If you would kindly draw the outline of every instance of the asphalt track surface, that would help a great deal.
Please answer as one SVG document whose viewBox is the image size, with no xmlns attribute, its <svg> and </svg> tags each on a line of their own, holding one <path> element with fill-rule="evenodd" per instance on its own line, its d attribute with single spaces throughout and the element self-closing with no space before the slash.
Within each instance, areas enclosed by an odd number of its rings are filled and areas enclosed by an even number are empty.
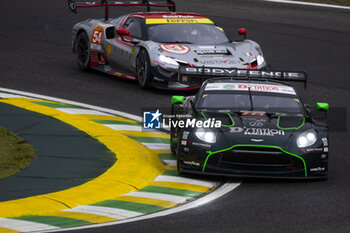
<svg viewBox="0 0 350 233">
<path fill-rule="evenodd" d="M 210 203 L 194 209 L 164 217 L 90 230 L 82 230 L 81 232 L 235 232 L 350 232 L 350 158 L 348 152 L 350 150 L 349 137 L 346 126 L 350 116 L 333 114 L 332 131 L 330 135 L 330 152 L 329 177 L 328 181 L 297 181 L 249 179 L 232 192 Z M 140 90 L 136 83 L 120 80 L 98 73 L 82 73 L 77 68 L 75 58 L 70 51 L 71 28 L 75 23 L 88 17 L 102 17 L 103 9 L 82 9 L 76 16 L 68 11 L 64 0 L 18 0 L 1 2 L 0 13 L 1 28 L 0 33 L 0 86 L 25 91 L 72 100 L 140 115 L 142 107 L 164 107 L 169 105 L 171 93 L 154 90 Z M 254 0 L 221 1 L 197 0 L 193 1 L 177 0 L 179 11 L 192 11 L 205 14 L 224 28 L 233 39 L 239 39 L 235 30 L 239 27 L 248 27 L 248 37 L 259 42 L 267 60 L 275 69 L 304 70 L 309 73 L 309 83 L 307 91 L 300 89 L 306 103 L 327 102 L 334 108 L 349 109 L 350 99 L 349 63 L 350 59 L 350 11 L 313 7 L 270 3 Z M 142 8 L 123 8 L 111 11 L 112 16 L 128 12 L 142 10 Z"/>
</svg>

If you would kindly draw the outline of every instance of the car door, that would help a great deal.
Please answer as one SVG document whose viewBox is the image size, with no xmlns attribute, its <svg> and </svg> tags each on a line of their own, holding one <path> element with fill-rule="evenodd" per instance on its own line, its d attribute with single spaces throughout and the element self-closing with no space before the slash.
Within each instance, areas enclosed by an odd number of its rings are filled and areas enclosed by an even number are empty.
<svg viewBox="0 0 350 233">
<path fill-rule="evenodd" d="M 121 36 L 117 36 L 116 40 L 118 44 L 117 52 L 118 58 L 120 60 L 116 61 L 124 68 L 129 71 L 134 72 L 135 64 L 135 57 L 137 53 L 137 47 L 132 43 L 130 42 L 137 40 L 142 40 L 144 36 L 143 25 L 144 21 L 142 18 L 134 17 L 129 17 L 121 27 L 121 28 L 126 29 L 130 31 L 130 34 L 127 36 L 123 36 L 123 39 Z"/>
</svg>

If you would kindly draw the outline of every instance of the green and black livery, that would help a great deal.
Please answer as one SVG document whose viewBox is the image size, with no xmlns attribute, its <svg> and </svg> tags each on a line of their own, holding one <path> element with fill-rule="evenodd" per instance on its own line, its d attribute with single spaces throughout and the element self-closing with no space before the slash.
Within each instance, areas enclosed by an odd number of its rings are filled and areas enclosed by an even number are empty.
<svg viewBox="0 0 350 233">
<path fill-rule="evenodd" d="M 317 103 L 315 108 L 303 104 L 299 96 L 289 84 L 275 80 L 245 77 L 210 79 L 204 83 L 196 96 L 183 97 L 179 96 L 172 96 L 172 115 L 189 115 L 190 120 L 203 121 L 213 120 L 222 122 L 219 128 L 171 127 L 171 149 L 177 156 L 177 165 L 180 173 L 193 173 L 245 177 L 305 178 L 315 178 L 326 179 L 328 170 L 328 126 L 322 121 L 313 118 L 316 111 L 328 111 L 328 103 Z"/>
</svg>

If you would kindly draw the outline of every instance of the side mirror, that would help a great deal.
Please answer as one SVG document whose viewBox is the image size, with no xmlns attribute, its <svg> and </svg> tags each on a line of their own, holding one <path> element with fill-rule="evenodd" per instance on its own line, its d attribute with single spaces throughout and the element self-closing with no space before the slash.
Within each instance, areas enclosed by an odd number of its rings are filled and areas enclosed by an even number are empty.
<svg viewBox="0 0 350 233">
<path fill-rule="evenodd" d="M 240 35 L 244 35 L 244 39 L 246 39 L 247 29 L 245 28 L 239 28 L 238 31 L 239 36 Z"/>
<path fill-rule="evenodd" d="M 317 101 L 316 106 L 317 111 L 329 111 L 329 104 L 327 103 L 322 103 L 318 102 Z"/>
<path fill-rule="evenodd" d="M 184 102 L 184 96 L 172 96 L 171 101 L 172 104 L 183 104 Z"/>
<path fill-rule="evenodd" d="M 130 33 L 130 31 L 126 29 L 118 29 L 116 30 L 118 35 L 123 36 L 129 35 Z"/>
</svg>

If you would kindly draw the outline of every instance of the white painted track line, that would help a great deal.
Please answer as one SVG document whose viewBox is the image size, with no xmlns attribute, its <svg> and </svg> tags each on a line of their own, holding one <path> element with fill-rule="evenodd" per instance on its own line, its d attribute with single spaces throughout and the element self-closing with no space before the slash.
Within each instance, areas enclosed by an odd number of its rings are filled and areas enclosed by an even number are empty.
<svg viewBox="0 0 350 233">
<path fill-rule="evenodd" d="M 85 213 L 109 217 L 117 219 L 122 219 L 134 217 L 142 215 L 143 213 L 132 211 L 116 208 L 105 207 L 99 206 L 95 206 L 81 205 L 74 208 L 65 210 L 63 210 L 68 212 Z"/>
<path fill-rule="evenodd" d="M 112 115 L 98 111 L 94 110 L 87 109 L 73 108 L 55 108 L 55 109 L 69 114 L 76 115 L 103 115 L 112 116 Z"/>
<path fill-rule="evenodd" d="M 69 231 L 77 229 L 89 229 L 99 227 L 109 226 L 118 224 L 138 221 L 148 219 L 164 216 L 176 213 L 200 206 L 201 205 L 206 204 L 222 196 L 238 187 L 240 184 L 240 182 L 229 182 L 224 184 L 212 192 L 197 199 L 188 203 L 172 208 L 162 211 L 151 214 L 141 215 L 133 218 L 110 222 L 90 225 L 85 226 L 60 229 L 54 226 L 50 226 L 52 230 L 46 229 L 41 230 L 37 228 L 34 232 L 58 232 Z M 0 91 L 8 92 L 12 94 L 24 95 L 24 96 L 33 98 L 34 99 L 40 99 L 64 103 L 66 104 L 78 106 L 84 108 L 88 108 L 107 113 L 131 119 L 137 121 L 141 122 L 143 118 L 128 113 L 100 107 L 68 100 L 46 96 L 27 92 L 20 91 L 4 88 L 0 88 Z M 154 197 L 155 193 L 150 193 L 149 198 Z M 143 192 L 137 192 L 139 193 L 143 193 L 143 195 L 148 195 Z M 126 194 L 131 196 L 134 194 L 130 193 Z M 166 149 L 170 149 L 168 144 Z M 181 199 L 183 197 L 177 196 Z M 9 227 L 3 226 L 7 229 Z M 186 183 L 183 179 L 182 182 Z"/>
<path fill-rule="evenodd" d="M 18 95 L 10 94 L 6 93 L 0 93 L 0 98 L 26 98 L 26 99 L 29 97 L 25 97 Z"/>
<path fill-rule="evenodd" d="M 97 224 L 86 226 L 70 228 L 57 230 L 53 231 L 44 231 L 47 232 L 60 232 L 76 230 L 88 229 L 101 227 L 114 225 L 133 222 L 138 221 L 159 217 L 166 216 L 183 211 L 198 207 L 204 204 L 206 204 L 222 196 L 236 188 L 240 185 L 240 183 L 234 182 L 228 182 L 223 185 L 214 191 L 204 196 L 186 204 L 166 210 L 158 212 L 152 214 L 144 215 L 130 219 L 123 220 L 106 223 Z"/>
<path fill-rule="evenodd" d="M 169 143 L 140 143 L 142 144 L 150 149 L 170 149 L 170 147 Z"/>
<path fill-rule="evenodd" d="M 181 177 L 174 176 L 158 175 L 154 180 L 154 181 L 169 182 L 183 183 L 197 185 L 201 186 L 210 187 L 210 188 L 214 186 L 215 184 L 215 182 L 204 181 L 192 179 Z"/>
<path fill-rule="evenodd" d="M 155 193 L 149 192 L 145 192 L 139 191 L 137 192 L 132 192 L 122 195 L 125 196 L 131 196 L 138 197 L 155 199 L 160 200 L 168 201 L 177 203 L 181 203 L 185 202 L 189 199 L 194 198 L 192 197 L 187 197 L 174 195 L 166 194 Z"/>
<path fill-rule="evenodd" d="M 42 231 L 58 229 L 60 228 L 53 226 L 40 223 L 36 223 L 34 222 L 21 220 L 5 218 L 0 218 L 0 227 L 3 228 L 11 229 L 17 231 L 23 232 L 38 231 Z"/>
<path fill-rule="evenodd" d="M 141 126 L 127 125 L 111 124 L 103 124 L 103 125 L 108 127 L 114 130 L 121 131 L 142 131 L 142 127 Z"/>
<path fill-rule="evenodd" d="M 350 10 L 350 7 L 337 5 L 327 4 L 318 3 L 304 2 L 300 1 L 284 0 L 263 0 L 269 2 L 284 3 L 288 4 L 303 5 L 312 6 L 321 7 L 332 8 L 341 9 Z"/>
</svg>

